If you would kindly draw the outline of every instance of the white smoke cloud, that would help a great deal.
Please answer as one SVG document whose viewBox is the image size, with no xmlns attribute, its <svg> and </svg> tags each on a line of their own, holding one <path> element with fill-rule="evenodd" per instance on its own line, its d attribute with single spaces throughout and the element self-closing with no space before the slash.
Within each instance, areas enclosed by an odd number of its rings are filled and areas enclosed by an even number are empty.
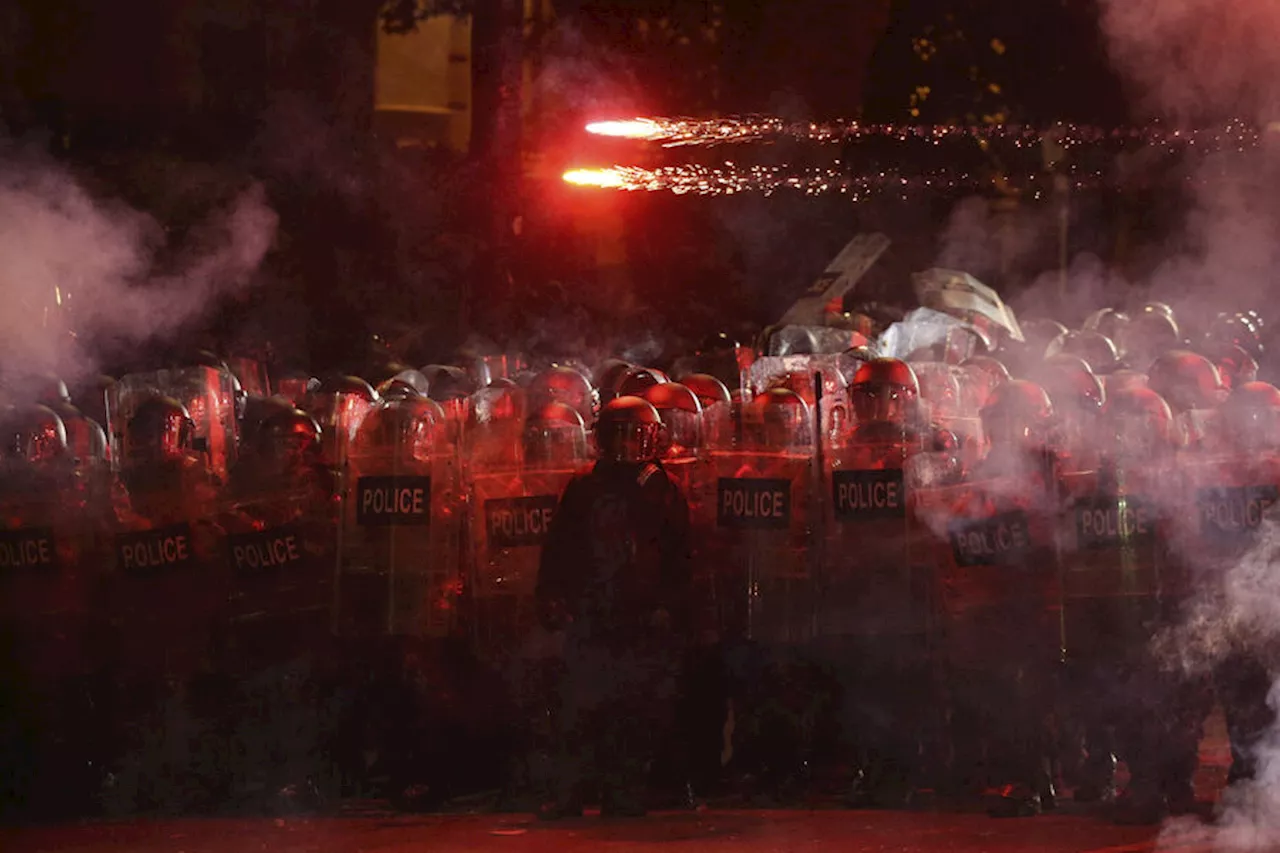
<svg viewBox="0 0 1280 853">
<path fill-rule="evenodd" d="M 1280 4 L 1268 0 L 1102 0 L 1102 30 L 1108 39 L 1113 64 L 1126 75 L 1141 103 L 1153 114 L 1183 122 L 1202 122 L 1240 116 L 1266 121 L 1280 116 L 1280 78 L 1275 74 L 1278 60 L 1274 43 L 1280 32 Z"/>
<path fill-rule="evenodd" d="M 13 152 L 0 152 L 0 255 L 6 260 L 0 278 L 5 310 L 0 311 L 0 372 L 9 377 L 52 371 L 71 381 L 96 371 L 94 342 L 135 343 L 170 336 L 211 308 L 215 301 L 248 285 L 274 240 L 278 217 L 268 206 L 261 187 L 250 187 L 193 232 L 186 246 L 167 246 L 164 227 L 149 216 L 120 203 L 96 198 L 67 171 L 42 159 Z M 158 259 L 161 250 L 178 258 L 161 266 Z"/>
<path fill-rule="evenodd" d="M 1246 652 L 1274 662 L 1274 651 L 1280 647 L 1280 575 L 1274 568 L 1280 557 L 1280 523 L 1272 512 L 1261 522 L 1256 543 L 1240 561 L 1221 576 L 1221 583 L 1205 582 L 1183 621 L 1155 638 L 1155 649 L 1160 659 L 1188 673 L 1208 674 L 1232 654 Z M 1187 849 L 1188 844 L 1217 853 L 1250 853 L 1280 849 L 1280 725 L 1273 725 L 1253 751 L 1257 764 L 1256 778 L 1238 782 L 1223 793 L 1217 822 L 1211 827 L 1192 819 L 1171 821 L 1162 830 L 1157 850 Z M 1274 710 L 1280 700 L 1280 685 L 1273 684 L 1267 703 Z"/>
<path fill-rule="evenodd" d="M 1280 33 L 1280 4 L 1267 0 L 1222 3 L 1215 0 L 1103 0 L 1101 24 L 1113 64 L 1124 73 L 1138 102 L 1148 113 L 1175 124 L 1224 131 L 1229 120 L 1238 119 L 1264 126 L 1280 117 L 1280 55 L 1274 48 Z M 1259 149 L 1213 151 L 1191 163 L 1188 173 L 1188 208 L 1183 227 L 1148 274 L 1150 297 L 1174 303 L 1186 317 L 1254 307 L 1273 293 L 1276 272 L 1280 267 L 1274 236 L 1280 226 L 1280 202 L 1270 187 L 1279 173 L 1274 143 L 1270 140 Z"/>
<path fill-rule="evenodd" d="M 562 109 L 581 114 L 624 115 L 629 113 L 644 114 L 643 90 L 632 68 L 633 61 L 600 44 L 588 33 L 571 21 L 558 21 L 545 48 L 539 72 L 531 85 L 532 92 L 552 110 Z"/>
<path fill-rule="evenodd" d="M 1006 270 L 1015 269 L 1048 240 L 1052 239 L 1052 215 L 1046 207 L 1023 207 L 1010 214 L 1003 215 L 993 209 L 993 203 L 982 197 L 972 197 L 956 204 L 941 235 L 939 251 L 935 266 L 964 271 L 983 281 L 999 279 Z"/>
<path fill-rule="evenodd" d="M 1215 129 L 1236 118 L 1264 126 L 1280 116 L 1280 54 L 1274 47 L 1280 32 L 1280 4 L 1270 0 L 1101 0 L 1101 25 L 1113 63 L 1126 76 L 1133 94 L 1147 113 L 1177 124 Z M 1260 149 L 1214 152 L 1190 164 L 1188 208 L 1181 232 L 1149 274 L 1150 296 L 1175 303 L 1184 322 L 1213 316 L 1216 311 L 1260 307 L 1271 297 L 1280 263 L 1275 237 L 1280 221 L 1280 205 L 1271 189 L 1279 168 L 1270 139 Z M 1270 519 L 1260 532 L 1257 547 L 1225 573 L 1205 566 L 1203 585 L 1184 622 L 1157 639 L 1156 650 L 1174 665 L 1203 672 L 1237 650 L 1264 656 L 1280 639 L 1280 579 L 1274 570 L 1274 558 L 1280 555 L 1280 531 Z M 1179 850 L 1188 842 L 1221 852 L 1267 850 L 1280 848 L 1280 727 L 1274 726 L 1257 752 L 1258 779 L 1236 784 L 1224 794 L 1215 827 L 1180 820 L 1164 827 L 1159 847 Z"/>
<path fill-rule="evenodd" d="M 1176 304 L 1184 316 L 1212 316 L 1221 311 L 1257 307 L 1273 293 L 1280 262 L 1280 246 L 1274 238 L 1280 228 L 1280 203 L 1269 186 L 1279 176 L 1277 159 L 1264 150 L 1247 153 L 1225 152 L 1201 161 L 1193 170 L 1189 209 L 1180 236 L 1151 274 L 1150 297 Z"/>
</svg>

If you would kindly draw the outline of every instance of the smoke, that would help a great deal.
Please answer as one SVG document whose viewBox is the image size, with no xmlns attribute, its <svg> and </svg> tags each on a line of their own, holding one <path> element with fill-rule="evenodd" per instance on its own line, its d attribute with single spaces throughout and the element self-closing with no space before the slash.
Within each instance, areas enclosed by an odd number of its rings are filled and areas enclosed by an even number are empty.
<svg viewBox="0 0 1280 853">
<path fill-rule="evenodd" d="M 1220 583 L 1201 584 L 1201 592 L 1181 623 L 1156 636 L 1155 649 L 1161 660 L 1183 671 L 1207 676 L 1235 655 L 1261 659 L 1266 665 L 1275 662 L 1274 651 L 1280 648 L 1280 575 L 1273 570 L 1280 557 L 1280 522 L 1272 512 L 1265 516 L 1258 530 L 1256 543 L 1238 562 L 1222 575 Z M 1280 726 L 1274 723 L 1251 749 L 1257 766 L 1254 779 L 1238 781 L 1223 793 L 1217 822 L 1210 828 L 1190 819 L 1171 822 L 1163 828 L 1157 849 L 1180 849 L 1189 842 L 1205 845 L 1206 849 L 1225 852 L 1275 850 L 1280 843 Z M 1273 712 L 1280 702 L 1280 684 L 1273 684 L 1266 701 Z"/>
<path fill-rule="evenodd" d="M 1005 215 L 993 209 L 993 203 L 984 198 L 973 197 L 956 204 L 940 237 L 940 245 L 935 266 L 964 271 L 983 281 L 995 280 L 1016 269 L 1052 239 L 1052 217 L 1048 211 L 1038 208 L 1031 210 L 1019 208 Z"/>
<path fill-rule="evenodd" d="M 587 115 L 624 115 L 630 112 L 640 115 L 649 112 L 642 103 L 641 86 L 629 61 L 621 54 L 595 38 L 572 18 L 558 22 L 549 39 L 541 60 L 541 66 L 531 88 L 540 102 L 546 103 L 553 113 L 560 110 Z"/>
<path fill-rule="evenodd" d="M 1074 327 L 1079 325 L 1088 315 L 1129 288 L 1123 276 L 1099 256 L 1100 246 L 1093 245 L 1094 211 L 1085 201 L 1073 201 L 1065 235 L 1072 238 L 1073 249 L 1063 270 L 1061 206 L 1048 203 L 1007 204 L 975 196 L 955 204 L 939 237 L 935 267 L 964 271 L 998 291 L 1020 319 L 1053 318 Z"/>
<path fill-rule="evenodd" d="M 1280 32 L 1280 6 L 1270 0 L 1240 0 L 1226 3 L 1219 0 L 1103 0 L 1101 22 L 1114 66 L 1127 77 L 1139 102 L 1151 113 L 1181 122 L 1201 123 L 1236 117 L 1267 121 L 1280 115 L 1280 78 L 1275 73 L 1279 61 L 1275 49 L 1275 38 Z"/>
<path fill-rule="evenodd" d="M 944 229 L 935 264 L 966 271 L 1010 295 L 1031 280 L 1030 288 L 1013 300 L 1021 315 L 1045 314 L 1072 323 L 1127 291 L 1135 301 L 1157 299 L 1173 304 L 1184 318 L 1210 318 L 1220 311 L 1256 307 L 1272 297 L 1280 262 L 1275 235 L 1280 232 L 1280 205 L 1271 189 L 1279 175 L 1274 138 L 1259 148 L 1206 150 L 1190 147 L 1182 165 L 1170 173 L 1168 155 L 1151 149 L 1123 155 L 1114 165 L 1113 177 L 1130 189 L 1154 178 L 1166 187 L 1163 195 L 1131 195 L 1138 216 L 1127 224 L 1131 245 L 1120 259 L 1124 270 L 1102 270 L 1076 252 L 1095 222 L 1083 199 L 1073 199 L 1069 232 L 1073 244 L 1066 283 L 1061 275 L 1056 211 L 1052 205 L 1023 205 L 1004 214 L 982 198 L 958 203 Z M 1273 46 L 1280 29 L 1280 4 L 1262 0 L 1228 3 L 1211 0 L 1100 0 L 1100 27 L 1113 65 L 1125 76 L 1134 102 L 1143 113 L 1173 125 L 1225 131 L 1230 119 L 1265 126 L 1280 118 L 1280 55 Z M 1028 270 L 1047 271 L 1039 278 L 1022 276 Z"/>
<path fill-rule="evenodd" d="M 1280 55 L 1273 46 L 1280 33 L 1280 4 L 1267 0 L 1222 3 L 1215 0 L 1102 0 L 1100 25 L 1113 63 L 1127 78 L 1133 97 L 1146 113 L 1182 125 L 1222 129 L 1228 119 L 1242 119 L 1265 127 L 1280 115 Z M 1149 296 L 1173 303 L 1186 326 L 1223 310 L 1259 307 L 1271 297 L 1280 260 L 1274 242 L 1280 223 L 1280 207 L 1270 189 L 1279 173 L 1272 139 L 1256 149 L 1217 151 L 1187 164 L 1188 203 L 1181 229 L 1163 249 L 1147 276 Z M 1156 639 L 1156 650 L 1171 665 L 1203 674 L 1235 654 L 1267 661 L 1280 636 L 1280 581 L 1273 569 L 1280 547 L 1275 519 L 1266 519 L 1249 554 L 1225 571 L 1205 565 L 1197 599 L 1181 623 Z M 1258 762 L 1257 780 L 1234 784 L 1223 796 L 1218 824 L 1210 830 L 1178 822 L 1165 827 L 1160 846 L 1180 844 L 1191 836 L 1219 851 L 1274 849 L 1280 840 L 1280 729 L 1275 722 L 1254 755 Z M 1271 690 L 1270 705 L 1276 707 L 1278 685 Z"/>
<path fill-rule="evenodd" d="M 1280 32 L 1280 6 L 1268 0 L 1222 3 L 1211 0 L 1102 0 L 1101 26 L 1113 64 L 1126 75 L 1137 103 L 1150 114 L 1183 125 L 1225 130 L 1226 121 L 1238 119 L 1264 126 L 1280 117 L 1280 57 L 1273 45 Z M 1173 303 L 1187 316 L 1251 307 L 1271 294 L 1276 270 L 1280 267 L 1274 237 L 1280 224 L 1280 205 L 1268 188 L 1278 175 L 1273 142 L 1269 139 L 1260 149 L 1215 151 L 1191 163 L 1185 175 L 1189 187 L 1185 220 L 1174 240 L 1163 246 L 1148 275 L 1150 297 Z"/>
<path fill-rule="evenodd" d="M 169 245 L 165 228 L 153 218 L 122 203 L 96 198 L 67 171 L 37 156 L 12 150 L 0 151 L 0 253 L 7 259 L 0 281 L 6 309 L 0 313 L 0 372 L 9 377 L 54 371 L 70 381 L 98 371 L 99 347 L 138 344 L 172 336 L 208 311 L 220 299 L 246 288 L 272 243 L 278 221 L 259 186 L 250 187 L 192 231 L 181 246 Z"/>
<path fill-rule="evenodd" d="M 1219 311 L 1253 308 L 1273 294 L 1280 257 L 1275 237 L 1280 226 L 1280 205 L 1269 188 L 1280 174 L 1278 161 L 1265 151 L 1249 153 L 1222 153 L 1201 161 L 1193 168 L 1190 205 L 1181 234 L 1151 274 L 1150 296 L 1177 305 L 1184 316 L 1213 316 Z"/>
</svg>

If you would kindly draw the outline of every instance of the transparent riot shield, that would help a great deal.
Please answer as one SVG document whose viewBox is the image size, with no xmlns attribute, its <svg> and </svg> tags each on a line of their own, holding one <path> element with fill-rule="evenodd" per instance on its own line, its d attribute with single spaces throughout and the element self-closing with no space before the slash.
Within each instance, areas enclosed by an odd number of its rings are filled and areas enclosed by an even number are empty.
<svg viewBox="0 0 1280 853">
<path fill-rule="evenodd" d="M 300 478 L 243 489 L 230 500 L 223 514 L 226 537 L 223 557 L 230 575 L 229 601 L 226 616 L 226 671 L 248 678 L 273 667 L 324 656 L 329 644 L 337 536 L 336 506 L 324 489 Z"/>
<path fill-rule="evenodd" d="M 226 533 L 218 523 L 212 506 L 190 497 L 198 488 L 185 477 L 158 477 L 153 494 L 143 494 L 144 489 L 136 486 L 130 491 L 130 506 L 122 509 L 113 537 L 110 606 L 115 620 L 117 667 L 122 673 L 139 677 L 182 680 L 205 670 L 211 665 L 217 624 L 225 618 L 230 576 L 222 557 Z"/>
<path fill-rule="evenodd" d="M 710 431 L 723 443 L 710 447 L 706 490 L 693 488 L 690 498 L 695 518 L 714 524 L 704 537 L 713 556 L 720 636 L 729 642 L 746 640 L 773 645 L 801 644 L 813 638 L 815 631 L 815 591 L 811 547 L 815 517 L 812 428 L 807 409 L 797 409 L 791 417 L 778 412 L 779 419 L 790 419 L 775 432 L 766 426 L 758 402 L 745 404 L 737 415 L 732 408 L 722 414 L 731 420 Z"/>
<path fill-rule="evenodd" d="M 1272 453 L 1209 454 L 1192 451 L 1180 454 L 1178 467 L 1182 474 L 1181 523 L 1171 529 L 1173 559 L 1163 578 L 1166 599 L 1184 601 L 1193 597 L 1209 603 L 1223 592 L 1225 576 L 1256 543 L 1270 507 L 1280 500 L 1280 460 Z"/>
<path fill-rule="evenodd" d="M 921 518 L 933 533 L 939 552 L 939 599 L 943 645 L 948 662 L 957 667 L 982 666 L 1021 657 L 1050 664 L 1061 659 L 1060 582 L 1057 555 L 1057 516 L 1051 491 L 1020 479 L 987 479 L 918 493 Z"/>
<path fill-rule="evenodd" d="M 857 636 L 861 637 L 898 636 L 922 643 L 929 630 L 932 608 L 933 547 L 926 530 L 922 530 L 914 508 L 915 491 L 938 487 L 953 470 L 952 460 L 944 455 L 925 452 L 924 441 L 903 427 L 896 441 L 853 443 L 834 449 L 828 456 L 823 489 L 826 518 L 826 557 L 820 591 L 820 632 L 824 637 Z"/>
<path fill-rule="evenodd" d="M 330 634 L 337 525 L 329 490 L 302 471 L 269 483 L 259 481 L 239 489 L 222 513 L 227 534 L 222 555 L 230 577 L 219 670 L 234 685 L 226 708 L 230 783 L 233 796 L 275 806 L 294 799 L 336 794 L 335 769 L 324 746 L 338 726 L 335 686 L 337 650 Z"/>
<path fill-rule="evenodd" d="M 106 540 L 102 505 L 80 499 L 78 475 L 68 469 L 31 479 L 6 469 L 0 496 L 0 680 L 7 702 L 0 702 L 0 724 L 7 732 L 23 732 L 28 749 L 6 751 L 6 781 L 20 781 L 9 793 L 20 795 L 32 809 L 88 809 L 97 795 L 111 739 L 103 706 L 107 658 L 103 622 L 102 587 L 106 556 L 101 550 Z"/>
<path fill-rule="evenodd" d="M 224 560 L 225 536 L 207 487 L 210 474 L 196 462 L 188 466 L 130 472 L 128 504 L 120 504 L 111 538 L 111 569 L 103 599 L 110 617 L 111 722 L 117 754 L 111 759 L 111 784 L 105 794 L 108 811 L 130 812 L 148 801 L 165 808 L 190 807 L 190 793 L 218 791 L 226 766 L 220 730 L 227 697 L 215 670 L 221 660 L 231 577 Z"/>
<path fill-rule="evenodd" d="M 1061 545 L 1064 645 L 1068 660 L 1091 660 L 1106 657 L 1120 657 L 1149 641 L 1154 630 L 1161 587 L 1161 569 L 1165 520 L 1169 508 L 1160 494 L 1170 483 L 1172 471 L 1155 469 L 1131 471 L 1110 467 L 1099 470 L 1069 472 L 1062 476 L 1062 509 L 1058 534 Z"/>
<path fill-rule="evenodd" d="M 424 400 L 384 401 L 364 418 L 350 450 L 341 518 L 335 617 L 340 662 L 339 691 L 348 699 L 340 736 L 376 757 L 373 765 L 358 761 L 343 771 L 358 778 L 381 775 L 400 790 L 421 782 L 439 786 L 442 768 L 456 761 L 453 745 L 474 707 L 467 706 L 467 681 L 457 676 L 469 671 L 460 656 L 465 646 L 447 641 L 460 638 L 459 610 L 464 580 L 459 554 L 466 507 L 454 444 L 445 440 L 436 417 L 440 407 Z"/>
<path fill-rule="evenodd" d="M 1131 776 L 1152 750 L 1141 747 L 1151 723 L 1133 696 L 1166 696 L 1160 675 L 1162 668 L 1152 656 L 1153 641 L 1161 627 L 1166 537 L 1171 517 L 1164 493 L 1177 478 L 1166 465 L 1116 466 L 1106 459 L 1098 470 L 1066 472 L 1061 478 L 1062 506 L 1059 524 L 1060 557 L 1062 568 L 1062 620 L 1065 663 L 1061 729 L 1070 748 L 1063 755 L 1063 775 L 1081 799 L 1103 797 L 1115 784 L 1114 755 L 1130 763 Z"/>
<path fill-rule="evenodd" d="M 257 359 L 241 356 L 225 358 L 225 362 L 236 376 L 246 394 L 256 397 L 269 397 L 273 392 L 266 365 Z"/>
<path fill-rule="evenodd" d="M 1280 494 L 1280 460 L 1270 448 L 1246 446 L 1228 454 L 1185 454 L 1178 462 L 1185 474 L 1183 523 L 1175 527 L 1169 570 L 1165 574 L 1165 624 L 1173 627 L 1179 641 L 1175 688 L 1160 705 L 1169 708 L 1164 754 L 1170 755 L 1183 774 L 1175 783 L 1188 788 L 1195 761 L 1197 737 L 1215 698 L 1222 708 L 1231 747 L 1233 776 L 1246 778 L 1255 766 L 1257 745 L 1264 742 L 1276 716 L 1269 694 L 1279 652 L 1270 636 L 1268 610 L 1256 602 L 1274 568 L 1270 543 Z M 1158 652 L 1176 651 L 1167 644 L 1157 644 Z"/>
<path fill-rule="evenodd" d="M 824 473 L 825 550 L 819 586 L 818 653 L 840 685 L 838 745 L 848 752 L 839 764 L 859 769 L 869 798 L 901 797 L 893 791 L 928 785 L 941 753 L 942 716 L 937 710 L 942 693 L 937 662 L 936 562 L 932 539 L 918 512 L 916 493 L 938 488 L 954 475 L 955 459 L 948 454 L 925 452 L 925 439 L 907 425 L 884 424 L 856 431 L 859 441 L 831 449 Z"/>
<path fill-rule="evenodd" d="M 397 401 L 380 405 L 363 420 L 349 457 L 341 522 L 336 627 L 340 635 L 362 637 L 399 636 L 443 638 L 455 630 L 457 598 L 460 590 L 459 553 L 463 507 L 460 476 L 453 445 L 445 441 L 426 401 Z"/>
<path fill-rule="evenodd" d="M 947 770 L 957 784 L 1022 790 L 1043 797 L 1051 791 L 1048 770 L 1055 758 L 1053 721 L 1057 712 L 1062 660 L 1059 574 L 1056 556 L 1056 514 L 1047 487 L 1020 477 L 986 479 L 967 484 L 917 492 L 917 508 L 935 536 L 939 551 L 940 662 L 945 686 L 949 759 Z M 1001 804 L 1016 807 L 1021 794 L 1013 794 Z"/>
<path fill-rule="evenodd" d="M 959 440 L 961 463 L 967 468 L 977 463 L 983 452 L 983 436 L 977 400 L 986 398 L 986 378 L 964 368 L 939 362 L 913 363 L 921 385 L 921 396 L 926 406 L 929 421 L 935 426 L 948 430 Z"/>
<path fill-rule="evenodd" d="M 482 660 L 500 663 L 516 653 L 536 622 L 534 594 L 543 544 L 564 489 L 573 478 L 587 469 L 585 463 L 561 466 L 534 466 L 473 472 L 469 478 L 470 577 L 468 586 L 472 605 L 471 632 L 475 650 Z"/>
<path fill-rule="evenodd" d="M 506 354 L 487 355 L 478 357 L 477 361 L 481 363 L 473 373 L 479 374 L 487 374 L 490 381 L 501 378 L 510 379 L 518 375 L 520 371 L 526 368 L 526 361 L 522 354 L 514 353 L 504 353 Z"/>
<path fill-rule="evenodd" d="M 238 430 L 235 407 L 235 398 L 231 375 L 219 369 L 203 366 L 127 375 L 111 386 L 107 393 L 108 438 L 114 463 L 119 466 L 129 458 L 126 435 L 128 422 L 138 404 L 149 395 L 159 394 L 171 397 L 182 403 L 195 423 L 195 445 L 210 472 L 219 480 L 224 482 L 236 459 Z"/>
<path fill-rule="evenodd" d="M 464 472 L 492 470 L 512 470 L 519 467 L 519 455 L 526 402 L 522 391 L 502 387 L 484 388 L 469 399 L 469 413 L 461 431 L 460 454 Z M 442 421 L 447 417 L 442 410 L 439 416 Z"/>
<path fill-rule="evenodd" d="M 88 518 L 64 503 L 64 493 L 55 479 L 43 476 L 37 480 L 26 479 L 22 490 L 5 489 L 0 496 L 0 614 L 12 659 L 34 688 L 42 689 L 68 675 L 82 672 L 90 650 L 86 647 L 90 604 L 96 591 L 93 586 L 95 566 L 90 562 L 95 532 L 87 526 Z"/>
<path fill-rule="evenodd" d="M 730 590 L 717 584 L 722 572 L 718 571 L 717 558 L 723 555 L 723 549 L 700 533 L 693 537 L 691 558 L 693 566 L 691 588 L 693 607 L 693 622 L 691 629 L 696 640 L 702 645 L 710 645 L 720 640 L 727 601 L 721 600 Z M 713 531 L 716 526 L 716 500 L 717 476 L 709 455 L 705 451 L 699 454 L 665 459 L 662 464 L 685 498 L 689 508 L 691 529 L 698 532 Z"/>
</svg>

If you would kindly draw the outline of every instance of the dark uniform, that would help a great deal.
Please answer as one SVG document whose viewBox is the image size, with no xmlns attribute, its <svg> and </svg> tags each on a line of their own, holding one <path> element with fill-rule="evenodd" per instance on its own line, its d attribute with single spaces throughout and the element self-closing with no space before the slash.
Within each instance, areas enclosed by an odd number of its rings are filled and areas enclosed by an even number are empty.
<svg viewBox="0 0 1280 853">
<path fill-rule="evenodd" d="M 558 713 L 559 754 L 553 803 L 541 810 L 543 818 L 580 813 L 584 765 L 590 753 L 600 778 L 603 810 L 605 814 L 643 814 L 641 793 L 655 738 L 671 715 L 676 672 L 689 622 L 689 511 L 684 497 L 656 459 L 663 430 L 656 409 L 638 398 L 619 397 L 603 410 L 596 434 L 603 457 L 591 472 L 571 482 L 562 497 L 543 552 L 536 592 L 540 615 L 549 628 L 564 630 L 564 665 Z"/>
</svg>

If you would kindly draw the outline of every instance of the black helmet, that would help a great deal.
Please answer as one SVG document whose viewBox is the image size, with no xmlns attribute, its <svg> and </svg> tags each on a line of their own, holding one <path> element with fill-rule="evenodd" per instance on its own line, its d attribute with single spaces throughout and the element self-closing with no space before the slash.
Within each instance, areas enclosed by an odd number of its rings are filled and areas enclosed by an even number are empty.
<svg viewBox="0 0 1280 853">
<path fill-rule="evenodd" d="M 640 397 L 622 396 L 611 400 L 601 411 L 593 432 L 602 460 L 633 463 L 651 462 L 661 457 L 665 451 L 663 438 L 665 430 L 659 413 L 653 405 Z"/>
<path fill-rule="evenodd" d="M 195 424 L 187 409 L 178 400 L 155 393 L 148 397 L 136 407 L 126 427 L 126 447 L 130 463 L 143 464 L 166 461 L 183 457 L 193 448 Z"/>
<path fill-rule="evenodd" d="M 256 434 L 256 449 L 260 457 L 269 461 L 284 462 L 296 460 L 318 461 L 320 457 L 321 428 L 315 419 L 300 409 L 290 407 L 270 413 L 261 423 Z"/>
</svg>

